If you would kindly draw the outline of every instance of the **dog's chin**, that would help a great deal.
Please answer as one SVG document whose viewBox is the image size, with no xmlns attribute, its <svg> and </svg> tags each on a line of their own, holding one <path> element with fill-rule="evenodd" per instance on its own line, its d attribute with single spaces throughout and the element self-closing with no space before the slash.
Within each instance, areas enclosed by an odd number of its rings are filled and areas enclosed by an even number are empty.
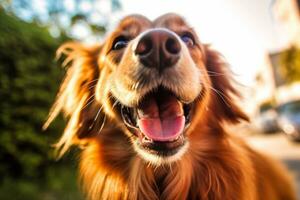
<svg viewBox="0 0 300 200">
<path fill-rule="evenodd" d="M 138 140 L 137 139 L 133 141 L 133 145 L 136 152 L 146 161 L 152 164 L 152 165 L 161 166 L 159 165 L 169 164 L 174 162 L 180 160 L 187 150 L 189 145 L 188 139 L 184 138 L 179 142 L 180 144 L 176 147 L 167 147 L 168 145 L 173 146 L 172 142 L 168 143 L 170 144 L 165 144 L 157 142 L 153 142 L 152 144 L 149 144 L 149 147 L 145 147 L 145 144 L 142 143 Z M 163 142 L 166 143 L 168 142 Z M 178 142 L 173 142 L 176 143 Z"/>
<path fill-rule="evenodd" d="M 130 133 L 130 137 L 135 150 L 143 159 L 152 164 L 155 165 L 169 164 L 180 159 L 188 149 L 189 142 L 185 133 L 189 126 L 192 114 L 193 103 L 185 104 L 180 101 L 180 97 L 178 97 L 172 92 L 159 86 L 157 89 L 147 93 L 135 107 L 128 107 L 123 105 L 119 105 L 119 110 L 125 125 Z"/>
</svg>

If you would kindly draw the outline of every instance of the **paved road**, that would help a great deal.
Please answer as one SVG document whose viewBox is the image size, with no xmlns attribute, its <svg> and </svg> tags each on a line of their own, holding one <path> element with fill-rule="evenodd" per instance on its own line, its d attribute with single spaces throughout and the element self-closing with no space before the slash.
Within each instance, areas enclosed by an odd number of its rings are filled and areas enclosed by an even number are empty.
<svg viewBox="0 0 300 200">
<path fill-rule="evenodd" d="M 257 149 L 283 161 L 288 167 L 293 174 L 295 178 L 297 186 L 298 198 L 300 200 L 300 143 L 295 143 L 288 141 L 284 134 L 279 133 L 275 133 L 277 134 L 271 134 L 267 135 L 261 134 L 253 134 L 255 135 L 248 134 L 244 136 L 246 140 L 252 147 Z"/>
</svg>

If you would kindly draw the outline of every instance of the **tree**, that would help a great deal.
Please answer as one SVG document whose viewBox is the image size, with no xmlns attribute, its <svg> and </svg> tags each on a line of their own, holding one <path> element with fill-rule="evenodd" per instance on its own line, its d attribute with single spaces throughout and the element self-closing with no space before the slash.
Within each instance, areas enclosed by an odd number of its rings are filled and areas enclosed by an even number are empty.
<svg viewBox="0 0 300 200">
<path fill-rule="evenodd" d="M 84 29 L 91 34 L 96 35 L 104 35 L 112 13 L 120 10 L 121 6 L 119 0 L 100 0 L 96 1 L 92 0 L 41 0 L 37 1 L 31 0 L 4 0 L 2 4 L 6 11 L 13 13 L 22 19 L 28 21 L 33 21 L 39 24 L 48 26 L 54 35 L 58 35 L 61 33 L 67 33 L 70 37 L 75 37 L 82 40 L 87 35 L 81 36 L 75 34 L 79 25 Z"/>
<path fill-rule="evenodd" d="M 89 30 L 92 35 L 103 35 L 109 22 L 110 12 L 120 9 L 119 0 L 101 0 L 97 1 L 87 0 L 2 0 L 0 4 L 0 111 L 0 199 L 20 199 L 24 200 L 45 199 L 80 199 L 76 183 L 74 164 L 67 159 L 58 162 L 54 160 L 52 144 L 56 142 L 63 130 L 64 124 L 63 119 L 58 119 L 50 126 L 46 132 L 42 132 L 42 126 L 45 121 L 51 105 L 54 101 L 59 85 L 65 72 L 56 63 L 54 59 L 56 50 L 60 44 L 74 36 L 72 30 L 79 26 Z M 109 8 L 108 12 L 103 12 L 99 7 L 98 2 L 107 4 Z"/>
<path fill-rule="evenodd" d="M 43 199 L 42 194 L 45 188 L 50 190 L 63 191 L 59 197 L 59 199 L 63 199 L 62 195 L 67 193 L 70 198 L 70 193 L 66 192 L 68 187 L 76 187 L 75 173 L 70 176 L 68 174 L 70 169 L 75 168 L 69 165 L 65 165 L 67 161 L 57 162 L 53 159 L 53 148 L 50 146 L 59 138 L 64 126 L 63 120 L 58 120 L 45 132 L 42 131 L 42 126 L 46 119 L 49 109 L 55 98 L 55 96 L 64 73 L 62 69 L 56 65 L 54 58 L 57 47 L 67 38 L 64 37 L 52 38 L 47 29 L 38 27 L 36 23 L 26 23 L 13 16 L 7 15 L 4 11 L 0 9 L 0 113 L 0 178 L 0 199 Z M 60 173 L 62 167 L 69 168 Z M 62 178 L 68 175 L 67 180 Z M 74 181 L 71 184 L 67 181 Z"/>
</svg>

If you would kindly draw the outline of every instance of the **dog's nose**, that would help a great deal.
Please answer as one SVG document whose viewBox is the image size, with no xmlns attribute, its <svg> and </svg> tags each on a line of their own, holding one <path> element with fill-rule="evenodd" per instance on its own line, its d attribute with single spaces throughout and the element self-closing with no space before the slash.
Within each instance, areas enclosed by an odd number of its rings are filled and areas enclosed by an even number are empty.
<svg viewBox="0 0 300 200">
<path fill-rule="evenodd" d="M 160 71 L 166 68 L 174 66 L 178 61 L 180 56 L 181 46 L 178 40 L 175 35 L 167 31 L 163 30 L 152 30 L 147 33 L 143 36 L 141 38 L 138 42 L 137 46 L 135 50 L 136 56 L 137 54 L 139 58 L 141 63 L 145 66 L 151 68 L 156 68 Z"/>
</svg>

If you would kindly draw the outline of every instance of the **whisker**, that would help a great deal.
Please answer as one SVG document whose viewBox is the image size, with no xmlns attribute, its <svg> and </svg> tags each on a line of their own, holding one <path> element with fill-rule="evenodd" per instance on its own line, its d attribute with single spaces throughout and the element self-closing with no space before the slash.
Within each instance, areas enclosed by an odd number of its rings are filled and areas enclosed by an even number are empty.
<svg viewBox="0 0 300 200">
<path fill-rule="evenodd" d="M 208 74 L 210 73 L 206 74 L 210 77 L 224 76 L 227 74 Z"/>
<path fill-rule="evenodd" d="M 103 121 L 99 130 L 97 134 L 99 135 L 103 129 L 105 125 L 106 119 L 106 114 L 104 114 Z M 102 105 L 99 110 L 94 120 L 95 122 L 96 120 L 97 119 L 99 115 L 101 110 L 103 110 L 104 106 L 105 105 Z M 110 93 L 108 97 L 110 100 L 112 97 L 112 96 Z M 114 108 L 114 105 L 113 106 Z"/>
<path fill-rule="evenodd" d="M 89 90 L 97 86 L 97 84 L 95 84 L 93 85 L 88 88 Z"/>
<path fill-rule="evenodd" d="M 101 126 L 97 134 L 99 135 L 103 128 L 105 124 L 106 120 L 106 115 L 104 115 L 103 121 Z"/>
<path fill-rule="evenodd" d="M 217 76 L 225 76 L 228 74 L 226 73 L 221 73 L 207 70 L 199 69 L 201 72 L 207 72 L 207 73 L 210 77 Z"/>
<path fill-rule="evenodd" d="M 89 84 L 99 80 L 97 77 L 96 79 L 94 79 L 84 84 Z"/>
<path fill-rule="evenodd" d="M 226 96 L 226 95 L 220 91 L 212 87 L 208 87 L 215 92 L 217 93 L 215 94 L 218 94 L 221 98 L 224 103 L 229 107 L 231 107 L 225 99 L 225 98 L 229 98 L 227 97 Z"/>
<path fill-rule="evenodd" d="M 99 109 L 93 121 L 92 125 L 89 126 L 89 130 L 93 129 L 91 128 L 94 127 L 94 125 L 99 116 L 101 111 L 103 107 L 103 104 Z"/>
<path fill-rule="evenodd" d="M 115 99 L 115 101 L 112 107 L 113 110 L 114 108 L 117 104 L 122 104 L 118 101 L 120 100 Z"/>
<path fill-rule="evenodd" d="M 87 103 L 86 104 L 80 111 L 84 110 L 84 109 L 94 101 L 94 99 L 91 99 L 96 95 L 92 95 L 87 99 Z"/>
<path fill-rule="evenodd" d="M 208 70 L 206 70 L 208 73 L 222 75 L 227 75 L 227 73 L 222 73 Z"/>
<path fill-rule="evenodd" d="M 146 85 L 147 81 L 144 75 L 145 74 L 139 74 L 138 78 L 137 76 L 137 81 L 136 82 L 137 86 L 136 89 L 144 87 Z"/>
</svg>

